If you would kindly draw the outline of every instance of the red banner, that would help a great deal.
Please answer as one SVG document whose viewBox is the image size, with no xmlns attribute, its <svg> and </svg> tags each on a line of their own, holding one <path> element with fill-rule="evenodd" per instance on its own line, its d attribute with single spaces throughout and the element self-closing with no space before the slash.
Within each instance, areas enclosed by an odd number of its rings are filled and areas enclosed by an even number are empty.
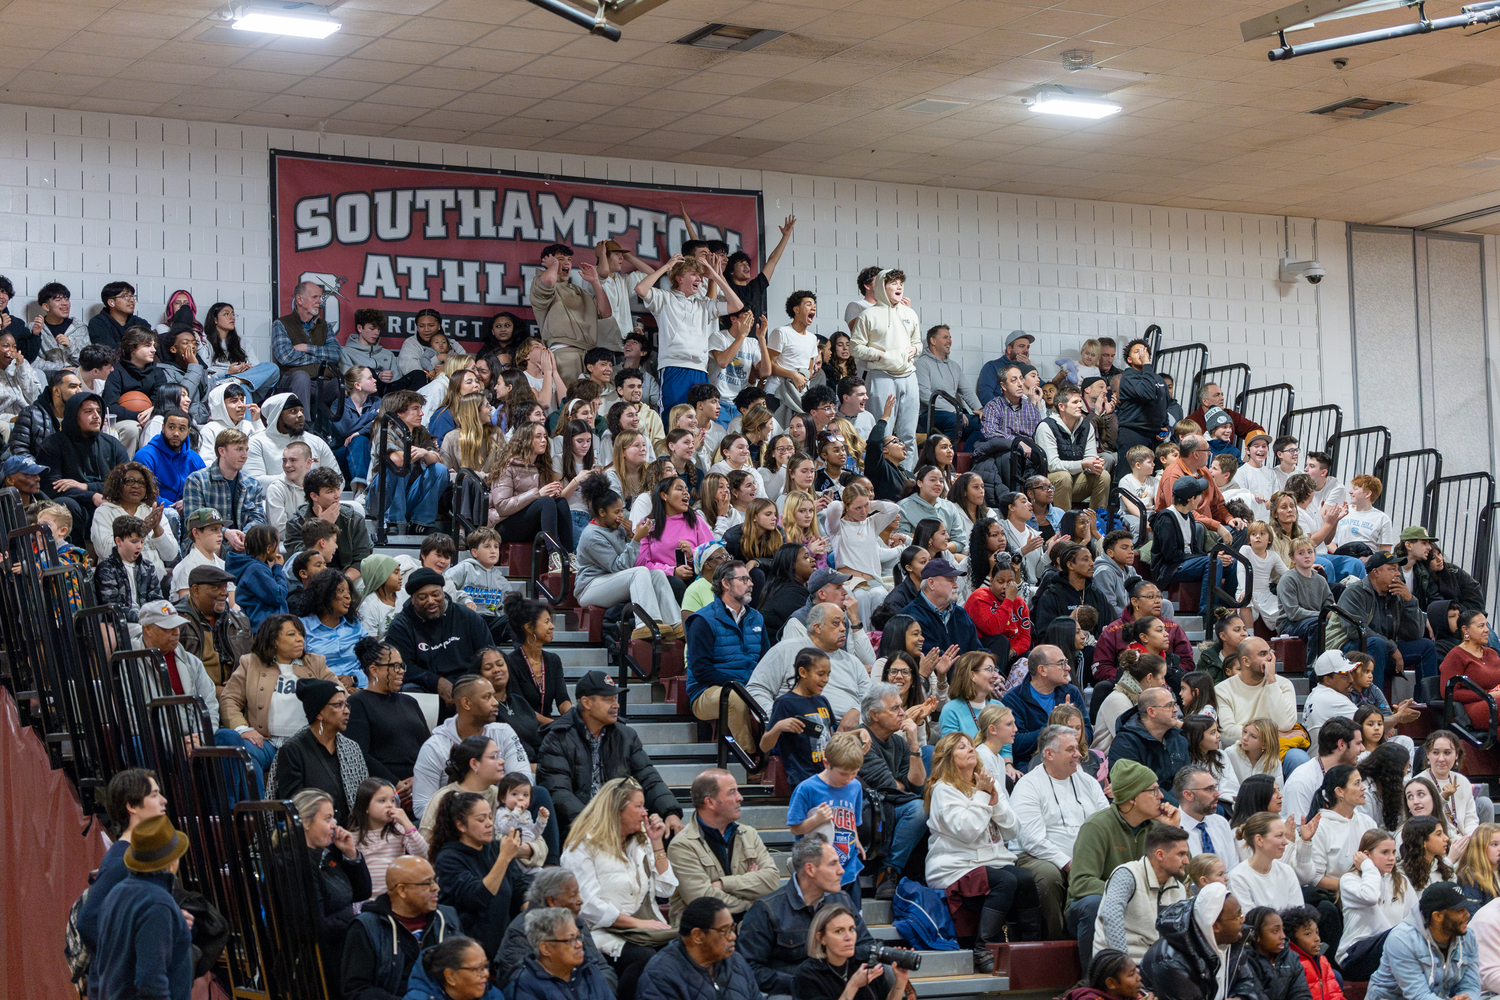
<svg viewBox="0 0 1500 1000">
<path fill-rule="evenodd" d="M 299 280 L 316 280 L 339 293 L 326 296 L 325 316 L 343 340 L 353 332 L 353 311 L 370 306 L 387 314 L 387 347 L 415 332 L 415 314 L 422 308 L 435 308 L 443 315 L 446 334 L 464 341 L 478 341 L 490 319 L 503 310 L 531 320 L 527 291 L 545 246 L 558 242 L 575 248 L 575 262 L 593 262 L 596 243 L 611 239 L 649 263 L 665 262 L 689 238 L 684 211 L 702 239 L 721 239 L 761 260 L 761 209 L 759 192 L 652 186 L 311 155 L 272 150 L 274 247 L 273 310 L 277 316 L 290 309 L 291 290 Z"/>
</svg>

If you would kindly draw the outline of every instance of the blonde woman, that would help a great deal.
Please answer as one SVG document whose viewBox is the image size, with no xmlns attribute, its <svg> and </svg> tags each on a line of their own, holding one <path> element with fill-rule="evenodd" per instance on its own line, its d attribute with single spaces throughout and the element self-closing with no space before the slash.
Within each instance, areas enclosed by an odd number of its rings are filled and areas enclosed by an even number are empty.
<svg viewBox="0 0 1500 1000">
<path fill-rule="evenodd" d="M 534 542 L 542 531 L 548 533 L 568 552 L 574 549 L 573 523 L 567 500 L 563 496 L 564 483 L 553 470 L 545 424 L 529 423 L 517 427 L 495 461 L 495 469 L 490 480 L 490 524 L 500 532 L 502 542 Z"/>
<path fill-rule="evenodd" d="M 863 964 L 855 959 L 859 933 L 854 913 L 841 903 L 820 906 L 809 928 L 807 947 L 808 959 L 797 969 L 790 993 L 799 1000 L 881 1000 L 884 971 L 882 963 Z M 893 966 L 894 983 L 884 995 L 885 1000 L 902 1000 L 908 988 L 910 974 L 906 969 Z"/>
<path fill-rule="evenodd" d="M 1272 495 L 1268 502 L 1269 524 L 1271 535 L 1271 550 L 1275 552 L 1285 566 L 1292 566 L 1294 561 L 1291 550 L 1291 543 L 1306 535 L 1298 520 L 1298 505 L 1295 497 L 1290 492 L 1280 491 Z"/>
<path fill-rule="evenodd" d="M 744 471 L 753 478 L 755 485 L 755 497 L 760 498 L 767 498 L 765 487 L 759 472 L 755 469 L 752 458 L 750 442 L 743 433 L 729 433 L 722 438 L 715 452 L 718 459 L 709 469 L 710 472 L 716 472 L 727 476 L 734 471 Z"/>
<path fill-rule="evenodd" d="M 609 959 L 619 976 L 619 995 L 633 996 L 639 975 L 658 948 L 677 938 L 656 902 L 656 898 L 670 898 L 679 885 L 663 845 L 667 827 L 659 815 L 647 812 L 641 786 L 634 778 L 618 778 L 605 782 L 573 823 L 560 858 L 560 866 L 576 875 L 583 906 L 579 915 L 589 924 L 597 947 Z"/>
<path fill-rule="evenodd" d="M 872 611 L 882 603 L 888 592 L 883 583 L 882 543 L 881 533 L 900 520 L 901 510 L 894 502 L 873 499 L 870 489 L 858 483 L 852 483 L 842 489 L 841 499 L 829 504 L 825 512 L 827 525 L 840 571 L 853 576 L 847 588 L 858 599 L 861 621 L 868 621 Z M 898 536 L 892 536 L 892 545 Z"/>
<path fill-rule="evenodd" d="M 704 476 L 700 488 L 700 499 L 699 506 L 716 537 L 722 538 L 730 525 L 732 507 L 731 502 L 731 493 L 726 477 L 718 473 L 709 473 Z"/>
<path fill-rule="evenodd" d="M 1348 981 L 1366 982 L 1379 965 L 1387 932 L 1403 921 L 1416 906 L 1420 895 L 1407 882 L 1399 867 L 1396 840 L 1391 832 L 1372 828 L 1363 834 L 1349 869 L 1339 877 L 1339 900 L 1344 916 L 1344 930 L 1339 942 L 1336 958 Z"/>
<path fill-rule="evenodd" d="M 999 681 L 994 655 L 986 651 L 972 651 L 959 656 L 949 672 L 948 701 L 940 713 L 940 729 L 945 734 L 959 732 L 978 740 L 981 713 L 992 704 L 999 705 L 1001 700 L 994 694 Z M 958 647 L 954 646 L 947 652 L 956 653 Z"/>
<path fill-rule="evenodd" d="M 1500 895 L 1500 825 L 1492 823 L 1482 823 L 1477 826 L 1464 849 L 1456 866 L 1455 879 L 1466 896 L 1481 906 Z"/>
<path fill-rule="evenodd" d="M 472 369 L 474 359 L 458 351 L 444 358 L 434 378 L 417 392 L 424 398 L 423 421 L 428 421 L 437 413 L 450 389 L 454 383 L 463 384 L 462 372 Z M 471 391 L 477 391 L 482 387 L 476 376 L 470 381 Z"/>
<path fill-rule="evenodd" d="M 827 554 L 831 549 L 831 543 L 827 535 L 822 533 L 817 514 L 817 503 L 812 494 L 798 489 L 791 489 L 782 500 L 781 513 L 781 530 L 786 541 L 803 545 L 812 557 L 817 568 L 824 568 L 827 563 Z"/>
<path fill-rule="evenodd" d="M 441 462 L 448 468 L 451 478 L 456 478 L 459 469 L 467 469 L 476 473 L 483 479 L 487 479 L 492 470 L 493 462 L 504 441 L 492 418 L 494 409 L 484 392 L 474 392 L 460 398 L 454 408 L 455 428 L 443 437 L 440 449 Z"/>
<path fill-rule="evenodd" d="M 351 487 L 357 500 L 365 492 L 370 461 L 370 444 L 369 431 L 378 411 L 377 380 L 372 370 L 366 366 L 354 365 L 344 372 L 346 399 L 342 417 L 333 424 L 333 435 L 328 442 L 334 446 L 334 456 L 339 459 L 350 475 Z M 213 448 L 212 440 L 207 440 L 208 447 Z"/>
<path fill-rule="evenodd" d="M 1240 783 L 1253 774 L 1262 774 L 1270 776 L 1279 788 L 1282 782 L 1282 767 L 1279 734 L 1272 720 L 1262 718 L 1254 720 L 1244 726 L 1240 740 L 1224 752 L 1226 767 Z"/>
<path fill-rule="evenodd" d="M 449 378 L 439 406 L 429 419 L 427 425 L 435 440 L 442 441 L 446 435 L 457 427 L 456 418 L 457 404 L 464 396 L 480 392 L 484 387 L 478 375 L 473 369 L 474 358 L 458 357 L 444 364 L 445 372 L 452 364 L 454 369 Z"/>
<path fill-rule="evenodd" d="M 951 902 L 956 895 L 964 908 L 978 912 L 978 933 L 973 946 L 976 971 L 989 972 L 994 966 L 986 944 L 1006 940 L 1009 923 L 1020 925 L 1010 939 L 1041 939 L 1040 901 L 1032 873 L 1018 865 L 1006 842 L 1020 833 L 1018 819 L 1007 798 L 1003 781 L 998 783 L 983 765 L 969 736 L 951 732 L 940 739 L 934 749 L 932 773 L 924 793 L 930 837 L 926 868 L 927 884 L 934 889 L 946 890 Z"/>
<path fill-rule="evenodd" d="M 644 476 L 647 463 L 648 445 L 645 437 L 638 432 L 623 431 L 615 440 L 612 460 L 606 475 L 610 485 L 624 500 L 628 507 L 644 491 Z"/>
<path fill-rule="evenodd" d="M 732 557 L 746 562 L 749 568 L 768 568 L 776 553 L 784 542 L 783 536 L 777 525 L 777 514 L 775 505 L 768 499 L 758 498 L 751 501 L 747 507 L 745 521 L 726 532 L 724 542 Z"/>
</svg>

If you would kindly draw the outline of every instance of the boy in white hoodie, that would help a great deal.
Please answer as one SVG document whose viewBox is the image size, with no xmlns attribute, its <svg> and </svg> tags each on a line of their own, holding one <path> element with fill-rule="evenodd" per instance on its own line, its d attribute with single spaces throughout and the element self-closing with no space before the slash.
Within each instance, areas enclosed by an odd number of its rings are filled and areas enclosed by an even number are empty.
<svg viewBox="0 0 1500 1000">
<path fill-rule="evenodd" d="M 217 462 L 214 443 L 219 433 L 227 429 L 237 429 L 250 438 L 265 428 L 259 407 L 250 402 L 245 388 L 241 383 L 230 381 L 219 384 L 209 392 L 210 419 L 200 427 L 199 453 L 207 465 Z"/>
<path fill-rule="evenodd" d="M 920 319 L 904 297 L 904 272 L 893 269 L 882 271 L 873 286 L 876 304 L 864 310 L 854 324 L 850 346 L 851 354 L 867 367 L 868 411 L 879 418 L 883 413 L 888 398 L 894 394 L 897 398 L 896 409 L 887 424 L 906 447 L 908 471 L 913 465 L 917 451 L 915 436 L 921 399 L 920 389 L 913 361 L 923 351 Z"/>
</svg>

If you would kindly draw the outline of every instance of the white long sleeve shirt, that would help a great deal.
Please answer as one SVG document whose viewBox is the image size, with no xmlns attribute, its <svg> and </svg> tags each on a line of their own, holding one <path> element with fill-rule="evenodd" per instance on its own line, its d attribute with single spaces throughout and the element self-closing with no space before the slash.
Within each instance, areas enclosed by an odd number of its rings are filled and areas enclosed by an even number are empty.
<svg viewBox="0 0 1500 1000">
<path fill-rule="evenodd" d="M 886 527 L 901 518 L 900 508 L 892 501 L 871 500 L 871 513 L 861 522 L 844 521 L 843 517 L 844 505 L 841 500 L 835 500 L 825 510 L 828 532 L 832 540 L 837 563 L 841 571 L 862 573 L 878 583 L 884 575 L 880 559 L 880 534 Z"/>
<path fill-rule="evenodd" d="M 1404 920 L 1418 902 L 1420 894 L 1408 883 L 1404 885 L 1404 894 L 1400 899 L 1395 896 L 1393 875 L 1381 875 L 1373 861 L 1366 858 L 1358 872 L 1346 872 L 1339 877 L 1339 893 L 1345 924 L 1336 957 L 1341 963 L 1355 944 L 1389 930 Z"/>
<path fill-rule="evenodd" d="M 1016 833 L 1017 817 L 1008 800 L 1003 785 L 997 787 L 998 797 L 992 806 L 989 794 L 978 790 L 967 796 L 956 787 L 946 782 L 939 782 L 933 785 L 928 823 L 930 838 L 926 869 L 928 885 L 942 890 L 975 868 L 989 866 L 1001 867 L 1015 863 L 1015 857 L 1004 840 Z"/>
<path fill-rule="evenodd" d="M 1109 804 L 1098 782 L 1076 771 L 1066 779 L 1054 779 L 1040 766 L 1033 766 L 1016 784 L 1010 800 L 1019 822 L 1018 845 L 1023 852 L 1056 865 L 1060 869 L 1071 862 L 1074 842 L 1083 822 L 1091 816 L 1108 808 Z"/>
<path fill-rule="evenodd" d="M 1242 680 L 1243 672 L 1216 685 L 1215 691 L 1219 705 L 1219 719 L 1225 745 L 1238 742 L 1244 726 L 1257 719 L 1269 718 L 1278 730 L 1290 729 L 1298 721 L 1295 689 L 1287 678 L 1268 674 L 1261 685 L 1250 686 Z"/>
</svg>

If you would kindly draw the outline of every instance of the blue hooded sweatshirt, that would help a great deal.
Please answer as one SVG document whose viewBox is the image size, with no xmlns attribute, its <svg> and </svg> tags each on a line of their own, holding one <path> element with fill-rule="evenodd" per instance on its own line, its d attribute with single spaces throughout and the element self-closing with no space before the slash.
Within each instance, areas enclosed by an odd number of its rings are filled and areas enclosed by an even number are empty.
<svg viewBox="0 0 1500 1000">
<path fill-rule="evenodd" d="M 190 441 L 186 438 L 179 449 L 173 450 L 160 433 L 136 451 L 134 460 L 150 468 L 158 482 L 161 502 L 168 504 L 176 503 L 181 497 L 186 478 L 192 473 L 205 468 L 205 463 L 199 454 L 190 447 Z"/>
<path fill-rule="evenodd" d="M 246 553 L 228 550 L 225 557 L 225 570 L 235 577 L 237 602 L 256 631 L 269 616 L 288 613 L 288 584 L 282 565 L 271 565 Z"/>
</svg>

